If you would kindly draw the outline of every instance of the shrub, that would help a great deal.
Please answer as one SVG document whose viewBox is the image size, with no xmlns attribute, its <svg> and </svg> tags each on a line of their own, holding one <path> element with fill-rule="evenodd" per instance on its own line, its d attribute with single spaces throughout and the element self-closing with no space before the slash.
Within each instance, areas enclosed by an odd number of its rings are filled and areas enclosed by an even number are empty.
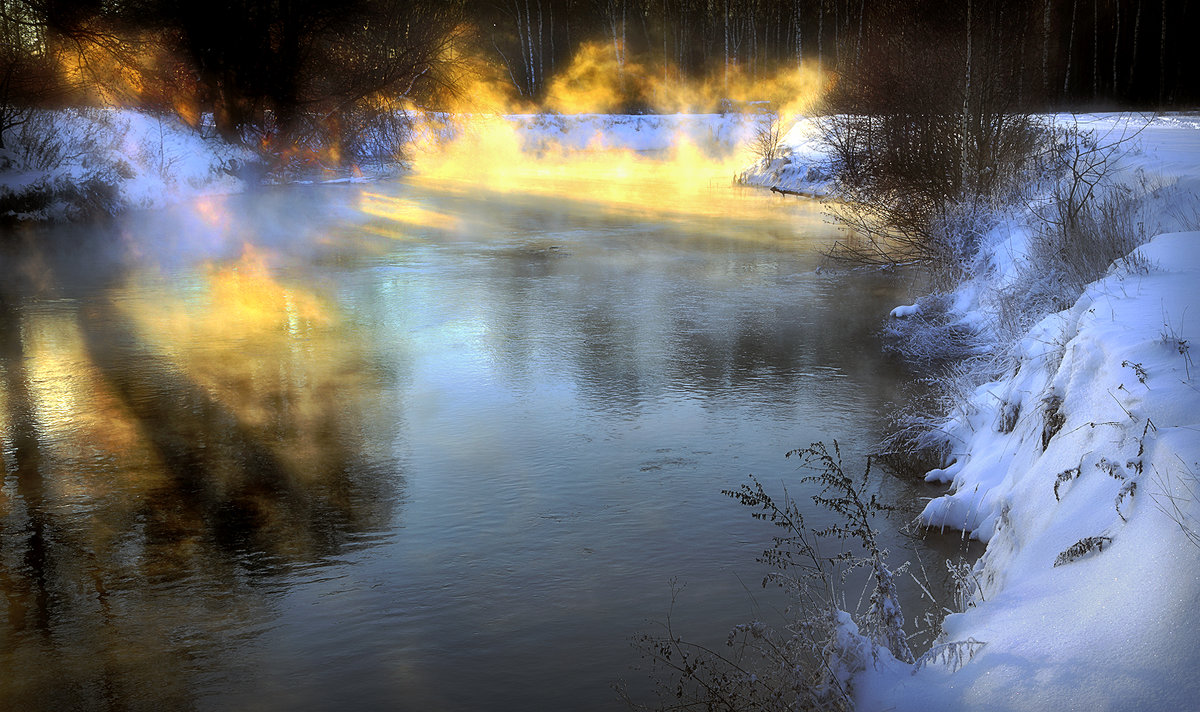
<svg viewBox="0 0 1200 712">
<path fill-rule="evenodd" d="M 778 527 L 771 543 L 758 560 L 773 569 L 762 582 L 784 587 L 793 595 L 792 618 L 782 630 L 758 621 L 736 627 L 727 640 L 728 653 L 684 641 L 667 622 L 664 636 L 643 636 L 639 641 L 659 676 L 660 694 L 667 698 L 662 707 L 731 710 L 844 710 L 852 709 L 851 680 L 875 657 L 886 654 L 911 664 L 915 659 L 907 640 L 893 572 L 889 567 L 872 523 L 875 516 L 892 509 L 866 492 L 870 461 L 861 479 L 850 477 L 843 469 L 836 441 L 832 452 L 821 442 L 786 454 L 798 458 L 806 474 L 799 482 L 812 488 L 812 502 L 838 516 L 837 523 L 819 530 L 808 526 L 797 502 L 785 491 L 778 501 L 755 479 L 723 494 L 754 510 L 751 516 Z M 849 570 L 862 567 L 871 573 L 868 611 L 856 617 L 843 610 L 845 595 L 840 589 Z M 839 542 L 831 556 L 820 552 L 829 539 Z"/>
<path fill-rule="evenodd" d="M 0 191 L 0 214 L 7 220 L 64 218 L 72 220 L 116 213 L 120 206 L 119 183 L 130 175 L 128 164 L 116 156 L 111 146 L 119 137 L 107 112 L 95 109 L 55 111 L 34 109 L 12 138 L 6 158 L 11 168 L 34 174 L 33 178 L 16 188 Z"/>
<path fill-rule="evenodd" d="M 904 43 L 871 42 L 840 75 L 818 124 L 832 160 L 839 194 L 846 201 L 834 209 L 834 217 L 857 235 L 835 246 L 832 256 L 858 263 L 889 264 L 908 262 L 955 266 L 974 256 L 976 232 L 968 225 L 993 206 L 1014 201 L 1031 175 L 1036 175 L 1048 133 L 1042 122 L 1023 109 L 1018 84 L 1011 82 L 1012 56 L 1002 39 L 983 30 L 989 24 L 943 11 L 942 16 L 910 17 L 884 5 L 874 8 L 867 20 L 906 36 Z M 997 6 L 981 10 L 991 15 L 991 28 L 1005 27 L 1004 33 L 1021 30 L 999 20 Z M 941 25 L 945 33 L 930 32 L 930 28 Z"/>
<path fill-rule="evenodd" d="M 781 117 L 776 113 L 771 113 L 758 117 L 755 127 L 755 132 L 751 141 L 751 151 L 756 156 L 766 165 L 770 165 L 780 154 L 781 143 L 783 135 L 783 126 Z"/>
<path fill-rule="evenodd" d="M 1039 223 L 1032 243 L 1026 273 L 1041 277 L 1037 287 L 1024 289 L 1038 301 L 1047 301 L 1052 311 L 1070 307 L 1087 285 L 1105 274 L 1114 261 L 1123 258 L 1146 240 L 1142 221 L 1138 220 L 1140 202 L 1130 187 L 1112 181 L 1113 168 L 1130 138 L 1126 133 L 1116 137 L 1103 137 L 1071 127 L 1061 131 L 1052 153 L 1051 166 L 1058 177 L 1049 199 L 1035 211 Z"/>
</svg>

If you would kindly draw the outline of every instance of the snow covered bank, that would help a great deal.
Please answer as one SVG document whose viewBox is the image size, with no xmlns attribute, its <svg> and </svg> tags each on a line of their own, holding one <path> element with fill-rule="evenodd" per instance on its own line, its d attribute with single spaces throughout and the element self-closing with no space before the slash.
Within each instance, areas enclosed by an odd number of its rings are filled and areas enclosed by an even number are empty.
<svg viewBox="0 0 1200 712">
<path fill-rule="evenodd" d="M 1135 165 L 1153 166 L 1155 172 L 1187 181 L 1190 189 L 1200 187 L 1200 174 L 1193 172 L 1200 147 L 1200 116 L 1185 114 L 1167 114 L 1152 117 L 1112 113 L 1097 114 L 1065 114 L 1049 117 L 1059 126 L 1076 125 L 1081 131 L 1096 131 L 1100 136 L 1114 137 L 1128 133 L 1140 147 Z M 780 143 L 781 155 L 770 162 L 760 158 L 737 176 L 739 183 L 769 188 L 774 187 L 816 196 L 830 196 L 834 190 L 829 157 L 822 145 L 821 137 L 815 119 L 801 116 L 790 125 Z"/>
<path fill-rule="evenodd" d="M 505 117 L 522 136 L 528 149 L 597 150 L 668 151 L 683 140 L 703 148 L 727 153 L 743 148 L 751 139 L 762 118 L 751 114 L 726 113 L 722 114 L 609 115 L 593 114 L 550 114 L 516 115 Z"/>
<path fill-rule="evenodd" d="M 32 112 L 27 123 L 7 135 L 8 148 L 0 152 L 0 217 L 9 220 L 52 220 L 77 219 L 100 213 L 114 213 L 125 209 L 159 207 L 199 194 L 236 192 L 244 189 L 244 182 L 233 175 L 237 167 L 254 158 L 249 152 L 213 138 L 207 138 L 173 118 L 161 118 L 129 110 L 88 109 Z"/>
<path fill-rule="evenodd" d="M 1005 307 L 1037 312 L 1027 299 L 1040 288 L 1030 280 L 1057 280 L 1035 257 L 1035 220 L 1018 210 L 993 223 L 971 277 L 948 296 L 948 319 L 969 329 L 980 346 L 1008 351 L 988 365 L 1004 364 L 1005 373 L 970 392 L 936 428 L 950 451 L 944 467 L 928 472 L 927 481 L 949 484 L 949 491 L 926 504 L 920 523 L 941 530 L 959 530 L 988 544 L 970 575 L 968 608 L 945 618 L 939 658 L 916 668 L 887 659 L 866 668 L 855 681 L 859 708 L 869 710 L 1166 710 L 1195 709 L 1200 695 L 1200 631 L 1191 622 L 1200 600 L 1200 378 L 1194 347 L 1200 336 L 1200 232 L 1167 232 L 1113 263 L 1105 275 L 1088 285 L 1070 308 L 1040 317 L 1015 344 L 1004 344 Z M 1111 135 L 1134 126 L 1137 136 L 1114 170 L 1114 179 L 1142 193 L 1136 226 L 1151 231 L 1200 223 L 1195 190 L 1200 184 L 1200 120 L 1170 115 L 1137 126 L 1121 116 L 1057 117 Z M 894 311 L 892 319 L 917 318 L 920 308 Z"/>
<path fill-rule="evenodd" d="M 780 189 L 815 196 L 829 196 L 833 191 L 833 177 L 828 156 L 821 144 L 821 138 L 814 118 L 803 117 L 796 120 L 781 138 L 779 155 L 772 160 L 761 158 L 736 177 L 741 184 Z"/>
<path fill-rule="evenodd" d="M 926 526 L 961 529 L 989 543 L 973 574 L 978 588 L 971 607 L 944 620 L 944 642 L 976 640 L 986 643 L 960 671 L 929 665 L 916 672 L 895 662 L 868 669 L 858 684 L 862 709 L 1115 710 L 1174 710 L 1194 708 L 1200 686 L 1194 667 L 1200 660 L 1200 633 L 1191 620 L 1200 603 L 1200 375 L 1191 350 L 1200 335 L 1200 232 L 1161 235 L 1135 252 L 1135 258 L 1092 285 L 1071 309 L 1044 318 L 1020 344 L 1016 372 L 980 387 L 947 424 L 955 448 L 950 466 L 929 476 L 951 482 L 951 492 L 930 502 L 920 517 Z"/>
</svg>

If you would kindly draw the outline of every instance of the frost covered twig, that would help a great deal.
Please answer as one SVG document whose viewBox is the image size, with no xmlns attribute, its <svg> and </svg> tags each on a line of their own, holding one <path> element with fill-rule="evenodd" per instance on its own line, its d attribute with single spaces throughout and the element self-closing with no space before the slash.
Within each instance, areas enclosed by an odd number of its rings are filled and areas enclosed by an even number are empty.
<svg viewBox="0 0 1200 712">
<path fill-rule="evenodd" d="M 915 661 L 911 674 L 915 674 L 926 665 L 941 663 L 949 667 L 951 672 L 955 672 L 972 659 L 977 652 L 987 644 L 969 637 L 966 641 L 957 641 L 936 645 Z"/>
</svg>

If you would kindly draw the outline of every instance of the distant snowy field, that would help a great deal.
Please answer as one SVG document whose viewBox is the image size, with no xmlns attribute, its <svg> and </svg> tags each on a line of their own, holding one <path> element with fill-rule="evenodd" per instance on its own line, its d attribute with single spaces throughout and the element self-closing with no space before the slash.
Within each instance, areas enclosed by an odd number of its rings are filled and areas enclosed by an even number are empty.
<svg viewBox="0 0 1200 712">
<path fill-rule="evenodd" d="M 730 113 L 724 114 L 608 115 L 586 114 L 574 115 L 552 114 L 514 115 L 506 117 L 530 149 L 542 147 L 564 150 L 628 150 L 644 152 L 667 151 L 682 141 L 721 154 L 727 154 L 744 148 L 753 137 L 756 128 L 765 119 L 759 116 Z"/>
</svg>

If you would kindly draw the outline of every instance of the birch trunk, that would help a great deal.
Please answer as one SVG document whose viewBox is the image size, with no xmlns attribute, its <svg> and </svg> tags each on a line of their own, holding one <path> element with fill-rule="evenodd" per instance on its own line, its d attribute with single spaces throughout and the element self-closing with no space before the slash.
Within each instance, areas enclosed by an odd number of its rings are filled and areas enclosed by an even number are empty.
<svg viewBox="0 0 1200 712">
<path fill-rule="evenodd" d="M 1042 60 L 1042 82 L 1043 96 L 1049 98 L 1049 81 L 1048 68 L 1049 50 L 1051 7 L 1051 0 L 1045 0 L 1043 14 L 1043 37 Z"/>
<path fill-rule="evenodd" d="M 1063 91 L 1062 95 L 1065 100 L 1069 86 L 1070 77 L 1072 62 L 1073 44 L 1076 26 L 1076 18 L 1077 0 L 1072 0 L 1072 10 L 1069 37 L 1067 52 L 1067 61 L 1066 70 L 1064 76 Z"/>
<path fill-rule="evenodd" d="M 963 101 L 961 134 L 960 138 L 961 144 L 960 186 L 966 189 L 968 174 L 968 138 L 970 126 L 970 106 L 972 67 L 972 0 L 967 0 L 967 18 L 966 25 L 967 35 Z"/>
</svg>

